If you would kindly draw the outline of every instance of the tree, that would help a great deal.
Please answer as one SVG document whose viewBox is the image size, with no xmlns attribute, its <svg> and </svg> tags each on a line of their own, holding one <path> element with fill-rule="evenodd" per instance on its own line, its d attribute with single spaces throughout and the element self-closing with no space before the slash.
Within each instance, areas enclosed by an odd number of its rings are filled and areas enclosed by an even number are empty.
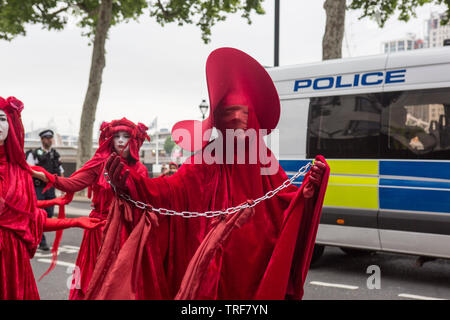
<svg viewBox="0 0 450 320">
<path fill-rule="evenodd" d="M 167 23 L 175 22 L 179 25 L 194 24 L 200 28 L 203 41 L 208 44 L 211 34 L 211 28 L 219 21 L 224 21 L 227 14 L 241 12 L 242 17 L 251 23 L 250 15 L 252 11 L 261 14 L 265 13 L 261 5 L 263 0 L 156 0 L 149 1 L 141 0 L 0 0 L 0 39 L 11 41 L 15 37 L 21 35 L 26 36 L 25 24 L 40 24 L 48 30 L 62 30 L 67 24 L 69 17 L 74 17 L 83 31 L 83 35 L 88 36 L 93 44 L 89 81 L 82 110 L 79 133 L 77 157 L 77 168 L 81 167 L 91 156 L 94 121 L 101 88 L 103 70 L 105 66 L 105 45 L 110 27 L 131 20 L 137 20 L 147 9 L 150 17 L 154 17 L 159 24 L 163 26 Z"/>
<path fill-rule="evenodd" d="M 324 4 L 324 8 L 326 13 L 326 23 L 325 32 L 322 41 L 322 59 L 324 60 L 342 58 L 342 44 L 344 33 L 345 26 L 345 22 L 346 0 L 326 0 Z"/>
<path fill-rule="evenodd" d="M 170 136 L 168 136 L 165 141 L 164 145 L 164 149 L 167 155 L 170 156 L 171 153 L 176 144 L 175 143 L 172 139 L 172 137 Z"/>
<path fill-rule="evenodd" d="M 444 18 L 440 24 L 447 24 L 450 20 L 450 0 L 381 0 L 377 1 L 371 0 L 352 0 L 347 8 L 345 0 L 326 0 L 324 4 L 324 8 L 326 12 L 326 26 L 322 44 L 323 52 L 323 60 L 342 58 L 342 44 L 345 27 L 345 10 L 364 10 L 359 19 L 368 17 L 377 21 L 378 25 L 382 28 L 387 20 L 397 11 L 399 11 L 399 20 L 407 22 L 412 17 L 416 17 L 415 10 L 420 6 L 426 4 L 447 5 L 447 10 Z"/>
<path fill-rule="evenodd" d="M 363 0 L 353 0 L 349 7 L 351 9 L 362 9 L 363 13 L 360 18 L 361 19 L 367 17 L 375 19 L 380 27 L 384 27 L 385 22 L 399 9 L 399 20 L 407 22 L 412 17 L 416 17 L 415 9 L 426 4 L 431 4 L 440 5 L 445 4 L 447 8 L 444 19 L 440 21 L 442 25 L 448 24 L 450 20 L 450 0 L 381 0 L 377 1 Z"/>
</svg>

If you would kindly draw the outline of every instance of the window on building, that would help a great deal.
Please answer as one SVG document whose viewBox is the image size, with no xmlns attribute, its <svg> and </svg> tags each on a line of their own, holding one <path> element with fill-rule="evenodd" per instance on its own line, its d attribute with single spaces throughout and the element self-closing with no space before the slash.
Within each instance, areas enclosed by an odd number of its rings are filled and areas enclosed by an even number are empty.
<svg viewBox="0 0 450 320">
<path fill-rule="evenodd" d="M 384 46 L 384 53 L 388 53 L 389 51 L 389 43 L 385 43 Z"/>
<path fill-rule="evenodd" d="M 412 40 L 408 40 L 407 43 L 407 50 L 412 50 L 413 45 L 413 41 Z"/>
<path fill-rule="evenodd" d="M 395 52 L 396 50 L 396 43 L 397 42 L 393 41 L 391 42 L 390 43 L 390 52 Z"/>
<path fill-rule="evenodd" d="M 400 41 L 398 41 L 397 44 L 398 51 L 404 51 L 405 49 L 404 41 L 402 40 Z"/>
<path fill-rule="evenodd" d="M 418 40 L 414 42 L 414 49 L 418 49 L 423 48 L 423 42 L 420 40 Z"/>
</svg>

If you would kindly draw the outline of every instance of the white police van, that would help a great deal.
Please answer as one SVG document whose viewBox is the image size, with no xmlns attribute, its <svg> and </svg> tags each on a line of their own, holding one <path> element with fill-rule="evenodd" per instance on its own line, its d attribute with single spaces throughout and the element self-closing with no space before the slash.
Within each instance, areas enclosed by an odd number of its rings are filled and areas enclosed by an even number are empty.
<svg viewBox="0 0 450 320">
<path fill-rule="evenodd" d="M 450 258 L 450 46 L 433 49 L 424 49 L 392 54 L 324 61 L 317 63 L 272 68 L 268 71 L 274 82 L 281 100 L 281 117 L 278 126 L 280 138 L 279 154 L 280 164 L 291 177 L 299 168 L 318 154 L 323 154 L 332 168 L 316 242 L 316 257 L 320 256 L 324 245 L 338 246 L 348 253 L 360 251 L 354 249 L 396 252 L 424 256 Z"/>
</svg>

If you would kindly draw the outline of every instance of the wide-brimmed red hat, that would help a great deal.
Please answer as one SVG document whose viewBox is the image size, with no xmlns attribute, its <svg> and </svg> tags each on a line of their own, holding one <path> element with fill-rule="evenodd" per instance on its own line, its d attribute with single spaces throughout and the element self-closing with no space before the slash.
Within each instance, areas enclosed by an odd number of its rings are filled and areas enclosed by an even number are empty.
<svg viewBox="0 0 450 320">
<path fill-rule="evenodd" d="M 214 126 L 214 113 L 217 108 L 233 105 L 246 105 L 254 111 L 261 129 L 266 129 L 268 133 L 277 126 L 280 115 L 280 102 L 278 94 L 271 78 L 262 65 L 247 54 L 237 49 L 225 47 L 214 50 L 209 56 L 206 63 L 206 74 L 210 105 L 210 112 L 208 118 L 203 121 L 191 120 L 180 121 L 173 126 L 172 133 L 173 140 L 182 148 L 189 151 L 197 151 L 204 147 L 208 142 L 211 132 L 205 132 Z"/>
</svg>

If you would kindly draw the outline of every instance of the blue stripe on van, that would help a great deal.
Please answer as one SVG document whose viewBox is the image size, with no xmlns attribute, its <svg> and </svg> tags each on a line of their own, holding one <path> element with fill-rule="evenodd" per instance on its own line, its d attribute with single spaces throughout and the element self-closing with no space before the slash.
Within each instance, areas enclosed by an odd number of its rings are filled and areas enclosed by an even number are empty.
<svg viewBox="0 0 450 320">
<path fill-rule="evenodd" d="M 293 172 L 297 172 L 298 170 L 312 160 L 279 160 L 278 162 L 279 162 L 281 167 L 285 172 L 289 171 Z M 296 181 L 295 179 L 294 185 L 298 186 L 299 188 L 303 181 L 303 176 L 299 176 Z M 293 174 L 288 174 L 289 179 L 292 178 Z"/>
<path fill-rule="evenodd" d="M 311 162 L 311 160 L 279 160 L 279 163 L 285 172 L 289 171 L 296 172 L 302 167 L 308 163 L 309 162 Z"/>
<path fill-rule="evenodd" d="M 381 178 L 379 182 L 380 186 L 398 186 L 402 187 L 421 188 L 434 188 L 449 189 L 450 192 L 450 182 L 442 182 L 424 181 L 414 180 L 392 179 L 387 179 Z M 448 195 L 450 198 L 450 193 Z"/>
<path fill-rule="evenodd" d="M 298 170 L 309 162 L 311 162 L 311 160 L 279 160 L 279 163 L 282 168 L 285 172 L 297 172 Z M 294 185 L 299 186 L 302 184 L 304 176 L 300 176 L 295 180 Z M 288 177 L 290 178 L 294 175 L 292 174 L 288 174 Z"/>
<path fill-rule="evenodd" d="M 410 176 L 415 177 L 435 178 L 442 179 L 450 179 L 450 162 L 444 162 L 406 161 L 385 161 L 381 160 L 379 166 L 379 171 L 380 175 Z"/>
<path fill-rule="evenodd" d="M 379 193 L 380 209 L 404 210 L 419 211 L 444 212 L 450 213 L 450 195 L 448 191 L 421 190 L 413 189 L 399 189 L 380 186 Z"/>
</svg>

